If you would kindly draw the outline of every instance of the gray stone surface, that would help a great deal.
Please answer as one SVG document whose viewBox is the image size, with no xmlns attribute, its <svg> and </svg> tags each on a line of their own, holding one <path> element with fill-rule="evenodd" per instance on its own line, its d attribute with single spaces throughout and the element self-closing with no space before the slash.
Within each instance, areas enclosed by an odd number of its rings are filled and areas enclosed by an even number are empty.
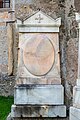
<svg viewBox="0 0 80 120">
<path fill-rule="evenodd" d="M 5 26 L 0 26 L 0 35 L 1 33 L 0 42 L 0 52 L 1 50 L 0 55 L 0 67 L 1 73 L 6 74 L 7 74 L 8 70 L 8 46 L 7 33 L 7 27 Z"/>
<path fill-rule="evenodd" d="M 70 119 L 68 120 L 80 120 L 80 109 L 74 107 L 70 107 Z"/>
<path fill-rule="evenodd" d="M 33 105 L 35 106 L 30 105 L 28 106 L 29 105 L 25 106 L 20 106 L 12 105 L 11 113 L 11 117 L 13 118 L 17 118 L 15 117 L 20 118 L 21 118 L 22 115 L 23 118 L 30 117 L 34 117 L 32 118 L 37 117 L 66 117 L 66 107 L 64 106 L 49 106 L 45 105 L 43 106 L 37 105 L 39 106 L 35 105 L 37 106 Z"/>
<path fill-rule="evenodd" d="M 27 105 L 31 104 L 33 105 L 38 104 L 43 105 L 47 104 L 45 105 L 63 105 L 64 103 L 64 89 L 62 85 L 25 85 L 22 87 L 15 87 L 14 92 L 14 104 L 18 105 L 22 104 L 23 105 L 27 104 Z"/>
<path fill-rule="evenodd" d="M 8 8 L 3 9 L 5 8 L 1 9 L 0 7 L 0 95 L 3 96 L 10 96 L 11 95 L 12 97 L 13 93 L 13 87 L 15 82 L 14 78 L 15 80 L 15 76 L 8 76 L 8 68 L 9 68 L 8 64 L 9 60 L 8 62 L 9 58 L 9 53 L 8 55 L 9 51 L 9 42 L 7 34 L 7 27 L 6 20 L 9 21 L 7 20 L 11 20 L 11 14 L 13 14 L 8 12 L 12 9 L 6 9 Z M 13 0 L 9 0 L 11 1 Z M 9 33 L 10 35 L 10 32 Z"/>
<path fill-rule="evenodd" d="M 6 120 L 11 120 L 11 113 L 8 114 L 10 115 L 8 115 Z"/>
<path fill-rule="evenodd" d="M 76 106 L 74 107 L 80 108 L 80 86 L 75 86 L 73 90 L 73 106 Z"/>
<path fill-rule="evenodd" d="M 78 55 L 78 77 L 76 86 L 73 88 L 73 106 L 75 107 L 71 107 L 70 110 L 70 120 L 79 120 L 80 118 L 80 16 L 77 12 L 76 14 L 76 19 L 78 23 L 79 21 L 78 27 L 79 25 L 79 42 Z"/>
<path fill-rule="evenodd" d="M 15 80 L 15 76 L 10 76 L 1 74 L 0 79 L 0 95 L 3 96 L 13 96 L 14 94 L 14 90 Z"/>
</svg>

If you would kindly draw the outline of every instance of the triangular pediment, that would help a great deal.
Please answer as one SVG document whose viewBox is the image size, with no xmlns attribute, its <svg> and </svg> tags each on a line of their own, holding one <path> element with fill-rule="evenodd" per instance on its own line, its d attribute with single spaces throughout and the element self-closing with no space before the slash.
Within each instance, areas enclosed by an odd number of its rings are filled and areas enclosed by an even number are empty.
<svg viewBox="0 0 80 120">
<path fill-rule="evenodd" d="M 57 18 L 56 20 L 47 15 L 43 12 L 41 11 L 39 11 L 29 17 L 24 19 L 22 23 L 24 24 L 22 25 L 26 25 L 30 26 L 28 25 L 33 26 L 37 26 L 35 25 L 40 26 L 42 25 L 43 26 L 49 25 L 48 26 L 50 25 L 51 26 L 60 26 L 61 24 L 61 18 Z M 20 24 L 20 20 L 18 20 L 18 24 Z"/>
</svg>

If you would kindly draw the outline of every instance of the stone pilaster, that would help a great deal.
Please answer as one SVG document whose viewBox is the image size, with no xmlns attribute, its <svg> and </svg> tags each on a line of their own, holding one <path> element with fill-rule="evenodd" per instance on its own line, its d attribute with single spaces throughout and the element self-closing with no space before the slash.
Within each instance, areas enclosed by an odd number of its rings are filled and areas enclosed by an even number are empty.
<svg viewBox="0 0 80 120">
<path fill-rule="evenodd" d="M 11 10 L 9 11 L 9 15 L 11 19 L 10 21 L 15 21 L 15 0 L 11 0 L 10 2 L 10 6 Z"/>
<path fill-rule="evenodd" d="M 11 75 L 13 72 L 13 40 L 12 35 L 13 37 L 12 32 L 12 24 L 8 24 L 7 26 L 7 30 L 8 42 L 8 75 Z"/>
<path fill-rule="evenodd" d="M 15 11 L 15 0 L 12 0 L 12 10 Z"/>
</svg>

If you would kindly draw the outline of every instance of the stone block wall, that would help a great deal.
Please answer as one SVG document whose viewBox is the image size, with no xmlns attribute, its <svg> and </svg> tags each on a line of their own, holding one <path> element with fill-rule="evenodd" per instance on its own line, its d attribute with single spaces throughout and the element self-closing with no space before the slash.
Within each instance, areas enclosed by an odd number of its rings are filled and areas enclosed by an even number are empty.
<svg viewBox="0 0 80 120">
<path fill-rule="evenodd" d="M 65 97 L 66 95 L 65 99 L 66 99 L 65 101 L 68 107 L 71 105 L 72 105 L 73 97 L 73 86 L 75 86 L 77 78 L 78 61 L 78 25 L 75 19 L 75 8 L 74 4 L 75 5 L 73 0 L 72 1 L 68 0 L 66 0 L 65 3 L 65 18 L 64 22 L 65 28 L 64 26 L 65 31 L 65 35 L 64 33 L 65 39 L 65 62 L 64 60 L 65 64 L 66 72 L 63 74 L 67 75 L 64 77 L 65 84 L 64 82 L 65 86 Z M 64 69 L 63 70 L 64 72 Z"/>
<path fill-rule="evenodd" d="M 0 52 L 1 50 L 0 55 L 0 73 L 7 74 L 8 68 L 8 43 L 6 37 L 7 39 L 7 30 L 6 26 L 0 26 L 0 36 L 1 34 L 0 41 Z"/>
<path fill-rule="evenodd" d="M 8 51 L 9 53 L 8 48 L 9 43 L 8 45 L 7 32 L 7 26 L 3 25 L 3 27 L 1 23 L 0 30 L 0 95 L 7 96 L 13 95 L 13 88 L 15 80 L 15 77 L 13 76 L 8 76 Z"/>
<path fill-rule="evenodd" d="M 15 76 L 8 76 L 8 72 L 9 66 L 8 67 L 9 61 L 9 46 L 8 33 L 7 31 L 8 27 L 6 22 L 11 21 L 12 19 L 12 12 L 8 12 L 12 10 L 11 8 L 0 8 L 0 95 L 4 96 L 8 96 L 13 95 L 13 89 L 14 91 L 13 87 L 15 82 Z"/>
<path fill-rule="evenodd" d="M 13 90 L 14 82 L 13 78 L 14 80 L 14 77 L 9 77 L 8 74 L 8 47 L 7 32 L 7 27 L 5 26 L 0 26 L 0 95 L 6 96 L 13 95 Z"/>
</svg>

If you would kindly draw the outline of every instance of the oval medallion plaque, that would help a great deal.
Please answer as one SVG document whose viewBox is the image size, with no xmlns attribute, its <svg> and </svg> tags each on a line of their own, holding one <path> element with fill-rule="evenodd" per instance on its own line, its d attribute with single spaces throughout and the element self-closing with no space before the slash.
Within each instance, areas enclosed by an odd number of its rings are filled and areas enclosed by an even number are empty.
<svg viewBox="0 0 80 120">
<path fill-rule="evenodd" d="M 36 36 L 30 39 L 26 44 L 23 51 L 23 58 L 24 64 L 29 72 L 34 75 L 39 76 L 44 75 L 48 73 L 52 67 L 54 62 L 54 48 L 51 42 L 46 36 L 42 35 L 36 35 Z"/>
</svg>

